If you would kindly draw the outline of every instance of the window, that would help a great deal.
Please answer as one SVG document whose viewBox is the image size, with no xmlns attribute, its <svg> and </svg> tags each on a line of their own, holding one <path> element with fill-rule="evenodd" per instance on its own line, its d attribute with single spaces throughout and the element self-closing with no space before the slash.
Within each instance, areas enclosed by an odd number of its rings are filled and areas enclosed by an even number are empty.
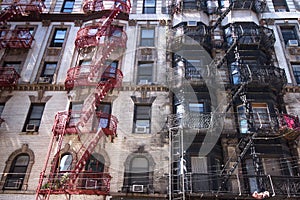
<svg viewBox="0 0 300 200">
<path fill-rule="evenodd" d="M 295 26 L 288 26 L 286 27 L 281 27 L 281 31 L 284 42 L 287 46 L 298 46 L 298 40 L 299 40 L 298 38 L 297 31 Z"/>
<path fill-rule="evenodd" d="M 7 61 L 5 61 L 3 65 L 5 67 L 7 67 L 14 68 L 17 73 L 20 74 L 21 72 L 21 61 L 15 61 L 17 62 L 13 61 L 15 62 Z"/>
<path fill-rule="evenodd" d="M 67 29 L 56 29 L 54 32 L 54 34 L 51 42 L 50 47 L 62 47 L 63 45 L 66 34 Z"/>
<path fill-rule="evenodd" d="M 5 103 L 0 103 L 0 118 L 1 116 L 1 115 L 4 109 L 5 105 Z"/>
<path fill-rule="evenodd" d="M 65 0 L 62 8 L 61 12 L 71 13 L 72 12 L 75 1 L 76 0 Z"/>
<path fill-rule="evenodd" d="M 101 81 L 102 80 L 107 80 L 109 78 L 116 78 L 117 73 L 118 63 L 117 61 L 112 61 L 114 62 L 106 62 L 106 65 L 107 67 L 103 73 Z"/>
<path fill-rule="evenodd" d="M 258 127 L 262 127 L 261 126 L 265 128 L 269 126 L 270 124 L 270 117 L 268 107 L 269 106 L 265 103 L 252 103 L 252 110 L 255 123 Z"/>
<path fill-rule="evenodd" d="M 251 104 L 252 108 L 252 112 L 254 121 L 254 125 L 258 128 L 268 128 L 270 125 L 270 117 L 268 107 L 269 106 L 265 103 L 253 103 Z M 237 107 L 238 117 L 240 132 L 241 134 L 247 133 L 248 129 L 248 123 L 246 115 L 246 110 L 245 106 L 241 105 Z"/>
<path fill-rule="evenodd" d="M 23 127 L 23 132 L 32 131 L 38 131 L 41 121 L 45 105 L 46 104 L 32 104 L 30 107 L 29 112 L 27 116 L 26 122 L 24 128 Z"/>
<path fill-rule="evenodd" d="M 142 133 L 140 134 L 146 133 L 150 133 L 151 115 L 151 105 L 135 105 L 134 120 L 134 133 Z"/>
<path fill-rule="evenodd" d="M 61 158 L 59 165 L 59 171 L 67 171 L 71 170 L 72 163 L 73 159 L 72 155 L 70 153 L 66 153 L 62 155 Z"/>
<path fill-rule="evenodd" d="M 287 6 L 286 0 L 272 0 L 273 2 L 274 8 L 276 12 L 284 12 L 289 11 L 288 7 Z"/>
<path fill-rule="evenodd" d="M 141 37 L 140 46 L 154 46 L 154 29 L 150 29 L 142 28 L 141 31 Z"/>
<path fill-rule="evenodd" d="M 143 11 L 144 14 L 155 14 L 156 2 L 156 0 L 144 0 Z"/>
<path fill-rule="evenodd" d="M 99 122 L 97 118 L 96 120 L 97 123 L 94 124 L 96 124 L 95 127 L 104 128 L 109 128 L 110 122 L 111 106 L 111 104 L 109 103 L 101 103 L 101 104 L 97 106 L 96 111 L 97 112 L 104 113 L 100 115 L 100 117 Z"/>
<path fill-rule="evenodd" d="M 297 84 L 300 84 L 300 64 L 292 64 L 293 73 Z"/>
<path fill-rule="evenodd" d="M 183 9 L 196 9 L 197 8 L 197 4 L 195 0 L 184 0 L 183 3 Z"/>
<path fill-rule="evenodd" d="M 104 166 L 105 160 L 103 156 L 99 154 L 95 154 L 91 155 L 85 167 L 85 170 L 91 172 L 104 172 Z"/>
<path fill-rule="evenodd" d="M 258 183 L 256 178 L 256 174 L 255 169 L 253 162 L 253 159 L 246 159 L 245 161 L 247 176 L 248 176 L 247 180 L 248 178 L 249 189 L 250 187 L 250 192 L 253 193 L 255 191 L 259 191 L 258 188 L 259 188 Z"/>
<path fill-rule="evenodd" d="M 57 65 L 57 63 L 55 62 L 47 62 L 44 64 L 44 68 L 40 77 L 39 82 L 45 83 L 49 83 L 53 81 L 53 77 L 55 73 Z"/>
<path fill-rule="evenodd" d="M 69 110 L 71 111 L 71 116 L 69 122 L 69 126 L 76 126 L 77 124 L 80 120 L 81 113 L 83 104 L 82 102 L 71 102 Z"/>
<path fill-rule="evenodd" d="M 149 165 L 148 160 L 144 157 L 136 157 L 131 160 L 130 167 L 129 181 L 129 185 L 142 185 L 147 186 L 149 183 Z"/>
<path fill-rule="evenodd" d="M 231 68 L 231 75 L 232 83 L 235 84 L 240 84 L 241 82 L 240 74 L 239 69 L 239 64 L 237 62 L 233 62 L 233 64 L 232 62 L 230 66 Z"/>
<path fill-rule="evenodd" d="M 153 62 L 139 62 L 138 65 L 138 71 L 137 84 L 150 84 L 152 81 Z"/>
<path fill-rule="evenodd" d="M 26 173 L 29 162 L 29 155 L 27 154 L 20 154 L 14 159 L 10 167 L 10 168 L 9 172 L 5 181 L 4 189 L 21 190 Z"/>
<path fill-rule="evenodd" d="M 185 75 L 186 79 L 194 80 L 198 80 L 202 78 L 200 68 L 201 70 L 201 60 L 187 60 L 186 63 Z"/>
</svg>

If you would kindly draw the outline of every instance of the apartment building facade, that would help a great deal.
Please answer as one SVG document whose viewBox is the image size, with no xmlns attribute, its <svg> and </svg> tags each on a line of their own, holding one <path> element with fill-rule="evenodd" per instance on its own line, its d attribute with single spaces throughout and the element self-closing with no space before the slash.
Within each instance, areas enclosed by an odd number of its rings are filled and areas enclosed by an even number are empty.
<svg viewBox="0 0 300 200">
<path fill-rule="evenodd" d="M 1 90 L 0 101 L 1 123 L 0 131 L 1 187 L 0 199 L 164 199 L 211 199 L 298 198 L 300 194 L 298 128 L 300 51 L 299 43 L 300 3 L 292 0 L 282 1 L 257 0 L 241 1 L 191 1 L 139 0 L 131 1 L 113 0 L 75 1 L 71 0 L 45 1 L 2 1 L 1 20 L 1 75 L 0 79 Z"/>
</svg>

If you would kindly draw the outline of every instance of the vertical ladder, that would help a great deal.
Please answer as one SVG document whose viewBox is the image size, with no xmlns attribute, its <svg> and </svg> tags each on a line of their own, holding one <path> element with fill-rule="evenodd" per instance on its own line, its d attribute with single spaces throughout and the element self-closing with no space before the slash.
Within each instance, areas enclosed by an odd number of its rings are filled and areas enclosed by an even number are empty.
<svg viewBox="0 0 300 200">
<path fill-rule="evenodd" d="M 185 174 L 186 172 L 184 160 L 183 141 L 183 130 L 182 130 L 179 126 L 170 128 L 171 149 L 171 194 L 170 198 L 173 200 L 185 200 Z"/>
</svg>

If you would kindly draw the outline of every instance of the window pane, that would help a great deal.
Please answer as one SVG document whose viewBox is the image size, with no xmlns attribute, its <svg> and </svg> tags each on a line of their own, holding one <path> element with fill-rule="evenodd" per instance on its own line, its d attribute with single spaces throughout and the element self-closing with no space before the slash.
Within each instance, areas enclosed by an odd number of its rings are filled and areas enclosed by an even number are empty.
<svg viewBox="0 0 300 200">
<path fill-rule="evenodd" d="M 4 62 L 4 67 L 13 67 L 16 71 L 16 72 L 20 74 L 21 70 L 21 62 Z"/>
<path fill-rule="evenodd" d="M 32 111 L 31 114 L 30 119 L 41 119 L 43 113 L 44 107 L 43 105 L 38 106 L 36 105 L 32 107 Z"/>
<path fill-rule="evenodd" d="M 66 33 L 66 29 L 56 29 L 54 35 L 53 40 L 51 44 L 52 47 L 62 47 L 62 43 L 63 44 Z"/>
<path fill-rule="evenodd" d="M 238 117 L 240 129 L 241 134 L 242 133 L 247 133 L 248 129 L 248 125 L 246 116 L 245 112 L 245 108 L 244 106 L 240 106 L 236 109 L 238 110 Z"/>
<path fill-rule="evenodd" d="M 27 155 L 20 155 L 22 156 L 18 156 L 16 160 L 15 166 L 27 166 L 29 162 L 29 156 Z"/>
<path fill-rule="evenodd" d="M 43 71 L 43 76 L 53 76 L 55 72 L 57 65 L 56 63 L 46 63 L 45 66 L 44 73 Z"/>
<path fill-rule="evenodd" d="M 4 109 L 5 104 L 0 104 L 0 118 L 1 116 L 1 115 Z"/>
<path fill-rule="evenodd" d="M 71 170 L 72 159 L 72 155 L 68 154 L 64 155 L 63 154 L 63 158 L 62 156 L 60 164 L 59 168 L 60 166 L 59 170 L 61 171 L 64 171 Z"/>
<path fill-rule="evenodd" d="M 141 32 L 141 46 L 154 46 L 154 29 L 142 29 Z"/>
<path fill-rule="evenodd" d="M 298 85 L 299 83 L 300 85 L 300 64 L 292 64 L 293 71 L 295 79 Z"/>
</svg>

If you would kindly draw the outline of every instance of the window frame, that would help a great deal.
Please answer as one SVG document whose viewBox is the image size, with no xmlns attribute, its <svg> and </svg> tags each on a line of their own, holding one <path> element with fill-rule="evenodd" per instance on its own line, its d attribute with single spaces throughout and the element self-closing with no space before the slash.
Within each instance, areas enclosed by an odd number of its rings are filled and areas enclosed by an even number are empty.
<svg viewBox="0 0 300 200">
<path fill-rule="evenodd" d="M 297 30 L 296 26 L 293 26 L 289 25 L 291 26 L 280 26 L 280 31 L 283 41 L 286 46 L 288 46 L 288 41 L 291 40 L 297 40 L 298 42 L 298 47 L 299 45 L 299 34 Z"/>
<path fill-rule="evenodd" d="M 287 4 L 286 0 L 272 0 L 272 1 L 274 8 L 275 12 L 289 12 L 288 4 Z"/>
<path fill-rule="evenodd" d="M 30 155 L 27 153 L 22 153 L 17 155 L 16 155 L 12 161 L 11 166 L 10 164 L 9 172 L 5 180 L 5 182 L 3 188 L 5 190 L 21 190 L 23 185 L 25 181 L 24 181 L 30 162 Z M 27 163 L 25 164 L 16 165 L 19 158 L 23 156 L 26 156 L 27 158 Z M 9 187 L 8 185 L 10 180 L 14 180 L 18 182 L 15 184 L 19 184 L 17 187 L 13 188 Z M 21 171 L 23 172 L 20 172 Z"/>
<path fill-rule="evenodd" d="M 52 38 L 50 43 L 50 47 L 61 47 L 59 48 L 63 47 L 66 37 L 67 33 L 67 28 L 55 28 L 53 33 Z M 60 32 L 64 32 L 64 36 L 62 38 L 61 35 L 58 33 Z"/>
<path fill-rule="evenodd" d="M 140 46 L 147 47 L 154 47 L 155 45 L 155 28 L 141 28 L 140 35 Z"/>
<path fill-rule="evenodd" d="M 300 85 L 300 63 L 291 63 L 293 74 L 295 81 L 297 85 Z"/>
<path fill-rule="evenodd" d="M 138 61 L 137 78 L 137 85 L 143 84 L 141 85 L 150 84 L 153 82 L 153 76 L 154 62 L 148 62 L 140 61 L 139 63 Z"/>
<path fill-rule="evenodd" d="M 136 156 L 132 158 L 129 165 L 129 178 L 128 176 L 129 185 L 139 185 L 148 186 L 148 185 L 150 182 L 150 170 L 149 172 L 150 167 L 149 164 L 150 164 L 148 159 L 146 157 L 142 156 Z M 133 163 L 135 159 L 145 159 L 143 160 L 147 162 L 146 163 L 142 163 L 147 165 L 147 167 L 137 167 L 132 165 L 135 163 Z"/>
<path fill-rule="evenodd" d="M 143 3 L 143 14 L 156 14 L 156 0 L 144 0 Z"/>
<path fill-rule="evenodd" d="M 49 78 L 49 82 L 52 82 L 58 66 L 57 67 L 57 62 L 44 62 L 44 65 L 41 73 L 40 78 Z M 47 74 L 49 73 L 45 74 L 45 73 L 47 70 L 50 71 L 52 70 L 51 69 L 47 69 L 48 64 L 50 67 L 55 65 L 54 69 L 52 71 L 53 71 L 52 75 L 51 73 Z"/>
<path fill-rule="evenodd" d="M 136 134 L 147 134 L 151 133 L 151 117 L 152 113 L 151 112 L 152 108 L 152 104 L 135 104 L 134 107 L 134 117 L 133 122 L 134 120 L 133 127 L 133 133 Z M 142 132 L 137 131 L 139 130 L 137 129 L 142 127 L 144 127 L 144 132 L 140 131 Z M 144 112 L 142 112 L 142 108 L 148 109 Z M 149 113 L 147 114 L 146 112 L 148 111 Z M 143 113 L 138 113 L 141 112 Z"/>
<path fill-rule="evenodd" d="M 64 0 L 64 2 L 61 9 L 61 12 L 66 13 L 72 13 L 73 9 L 74 9 L 75 1 L 76 0 Z M 67 7 L 68 3 L 72 3 L 72 7 Z"/>
<path fill-rule="evenodd" d="M 45 108 L 45 103 L 31 103 L 31 104 L 28 111 L 25 123 L 24 122 L 24 126 L 22 132 L 27 132 L 26 129 L 27 125 L 29 124 L 33 124 L 35 125 L 35 129 L 34 132 L 38 132 L 43 116 L 43 115 Z M 32 116 L 33 114 L 33 110 L 34 112 L 35 107 L 42 107 L 42 109 L 41 113 L 37 113 L 39 114 L 39 117 Z M 37 121 L 37 124 L 33 123 L 30 123 L 30 121 Z"/>
</svg>

